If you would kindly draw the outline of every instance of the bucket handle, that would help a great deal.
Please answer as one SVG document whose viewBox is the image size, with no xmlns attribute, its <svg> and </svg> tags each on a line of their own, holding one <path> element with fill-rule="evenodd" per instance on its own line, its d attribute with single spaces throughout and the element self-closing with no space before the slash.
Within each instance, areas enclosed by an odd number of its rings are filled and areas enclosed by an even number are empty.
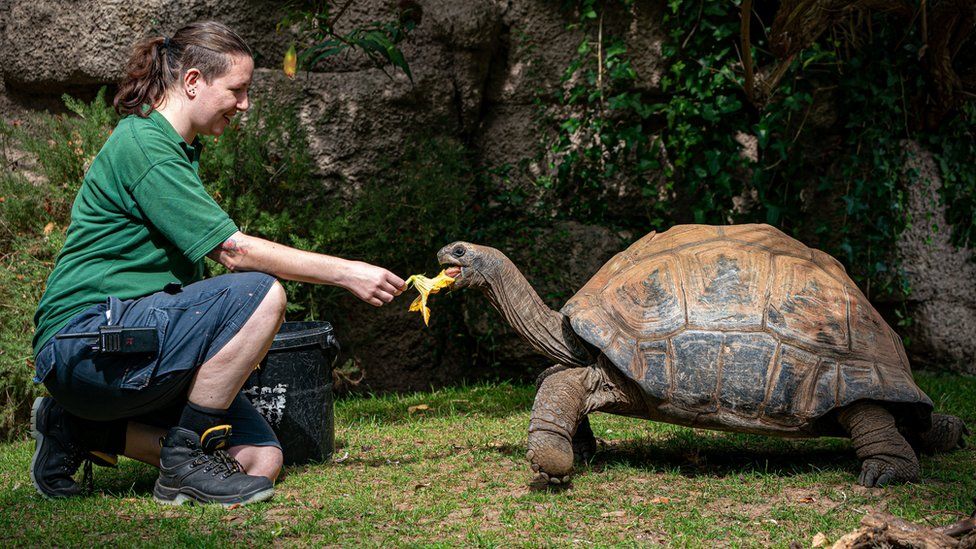
<svg viewBox="0 0 976 549">
<path fill-rule="evenodd" d="M 323 352 L 334 349 L 334 353 L 332 356 L 330 367 L 334 366 L 341 351 L 341 346 L 338 341 L 332 333 L 329 333 L 326 338 L 320 340 L 319 344 Z"/>
</svg>

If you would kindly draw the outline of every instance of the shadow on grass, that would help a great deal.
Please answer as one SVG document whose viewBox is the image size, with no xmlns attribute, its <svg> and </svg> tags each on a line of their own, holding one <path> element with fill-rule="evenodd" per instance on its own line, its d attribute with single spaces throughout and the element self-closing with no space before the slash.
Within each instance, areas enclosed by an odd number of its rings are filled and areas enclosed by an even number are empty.
<svg viewBox="0 0 976 549">
<path fill-rule="evenodd" d="M 799 443 L 801 447 L 789 447 L 787 443 L 781 443 L 752 445 L 724 440 L 690 443 L 677 439 L 658 441 L 638 439 L 618 442 L 600 441 L 598 452 L 588 463 L 576 465 L 577 474 L 600 472 L 621 466 L 649 472 L 673 472 L 688 478 L 708 477 L 717 478 L 756 474 L 783 477 L 830 472 L 857 474 L 860 465 L 850 448 L 840 441 L 822 442 Z M 505 445 L 497 446 L 496 451 L 512 458 L 524 457 L 526 450 L 525 445 Z"/>
<path fill-rule="evenodd" d="M 860 464 L 849 448 L 832 448 L 813 445 L 809 447 L 790 448 L 720 444 L 692 445 L 676 444 L 672 441 L 657 443 L 653 442 L 627 441 L 602 447 L 588 466 L 591 470 L 598 471 L 620 465 L 641 469 L 673 471 L 687 478 L 705 477 L 718 478 L 748 474 L 771 475 L 785 477 L 826 472 L 857 473 Z"/>
</svg>

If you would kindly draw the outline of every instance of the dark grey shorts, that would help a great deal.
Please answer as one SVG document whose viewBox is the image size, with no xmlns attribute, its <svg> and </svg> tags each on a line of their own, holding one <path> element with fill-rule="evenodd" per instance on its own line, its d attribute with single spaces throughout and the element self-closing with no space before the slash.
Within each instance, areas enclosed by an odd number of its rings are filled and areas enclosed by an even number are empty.
<svg viewBox="0 0 976 549">
<path fill-rule="evenodd" d="M 151 355 L 104 355 L 91 352 L 89 340 L 52 338 L 39 352 L 35 362 L 38 375 L 56 400 L 72 414 L 96 421 L 126 419 L 167 428 L 177 423 L 187 397 L 187 391 L 197 368 L 212 357 L 240 330 L 256 309 L 275 281 L 274 277 L 261 273 L 234 273 L 207 279 L 171 292 L 160 292 L 141 298 L 121 302 L 125 311 L 113 322 L 128 327 L 155 327 L 159 341 L 159 351 Z M 229 421 L 233 427 L 230 445 L 280 445 L 269 425 L 244 396 L 239 394 L 231 405 Z M 95 332 L 105 323 L 108 304 L 99 304 L 85 311 L 70 321 L 59 333 Z"/>
</svg>

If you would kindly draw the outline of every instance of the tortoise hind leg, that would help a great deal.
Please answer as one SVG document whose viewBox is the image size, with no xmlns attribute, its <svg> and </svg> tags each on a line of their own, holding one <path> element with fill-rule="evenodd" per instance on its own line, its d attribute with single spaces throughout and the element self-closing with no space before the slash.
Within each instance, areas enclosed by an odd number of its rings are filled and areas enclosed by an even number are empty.
<svg viewBox="0 0 976 549">
<path fill-rule="evenodd" d="M 909 482 L 917 481 L 920 476 L 920 465 L 913 449 L 897 429 L 894 418 L 885 408 L 875 404 L 860 403 L 843 410 L 838 417 L 839 421 L 849 433 L 858 458 L 862 460 L 862 467 L 857 483 L 867 487 L 882 486 L 890 483 Z"/>
<path fill-rule="evenodd" d="M 574 460 L 586 462 L 593 458 L 596 452 L 597 446 L 596 440 L 588 419 L 588 416 L 584 415 L 580 421 L 572 438 L 572 444 Z M 558 364 L 548 368 L 539 374 L 536 380 L 536 387 L 537 391 L 540 389 L 544 380 L 551 375 L 570 368 L 569 366 Z"/>
<path fill-rule="evenodd" d="M 917 453 L 931 454 L 948 452 L 960 448 L 965 448 L 966 444 L 965 437 L 972 433 L 961 418 L 950 415 L 933 413 L 932 418 L 932 424 L 930 430 L 923 432 L 912 431 L 905 434 L 906 438 Z"/>
<path fill-rule="evenodd" d="M 597 446 L 596 439 L 589 422 L 588 416 L 584 416 L 578 426 L 572 440 L 572 444 L 574 455 L 574 460 L 578 461 L 587 462 L 593 458 L 596 452 Z"/>
<path fill-rule="evenodd" d="M 529 427 L 527 457 L 534 473 L 533 484 L 558 484 L 568 481 L 573 469 L 574 453 L 574 438 L 587 413 L 600 410 L 627 410 L 640 406 L 640 401 L 635 399 L 615 375 L 599 365 L 582 368 L 572 368 L 551 372 L 543 378 L 536 396 Z"/>
</svg>

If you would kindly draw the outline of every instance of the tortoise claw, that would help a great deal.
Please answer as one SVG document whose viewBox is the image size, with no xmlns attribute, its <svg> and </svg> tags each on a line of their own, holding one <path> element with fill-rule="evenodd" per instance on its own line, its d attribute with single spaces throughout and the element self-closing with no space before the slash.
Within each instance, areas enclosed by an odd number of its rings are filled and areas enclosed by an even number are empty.
<svg viewBox="0 0 976 549">
<path fill-rule="evenodd" d="M 914 481 L 918 479 L 920 472 L 918 464 L 907 460 L 902 463 L 892 463 L 886 460 L 875 458 L 869 458 L 864 460 L 857 484 L 867 487 L 881 487 L 891 484 Z"/>
</svg>

